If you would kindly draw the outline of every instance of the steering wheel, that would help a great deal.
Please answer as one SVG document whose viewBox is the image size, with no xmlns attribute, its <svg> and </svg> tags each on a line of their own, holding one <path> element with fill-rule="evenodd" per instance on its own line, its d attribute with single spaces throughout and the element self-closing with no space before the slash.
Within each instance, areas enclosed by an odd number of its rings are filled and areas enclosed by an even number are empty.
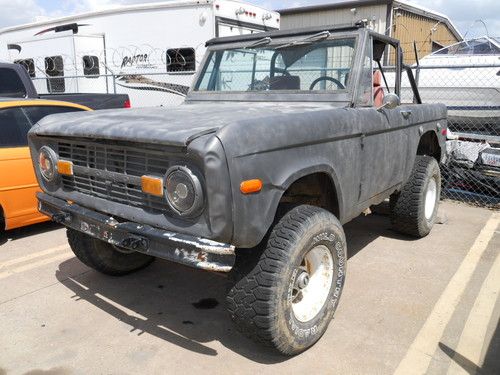
<svg viewBox="0 0 500 375">
<path fill-rule="evenodd" d="M 336 84 L 339 89 L 345 89 L 345 86 L 338 80 L 334 78 L 327 76 L 321 76 L 313 81 L 310 86 L 309 90 L 312 91 L 317 84 L 322 81 L 330 81 Z"/>
<path fill-rule="evenodd" d="M 291 76 L 289 72 L 285 69 L 279 68 L 275 68 L 275 73 L 280 73 L 284 75 L 282 76 Z"/>
</svg>

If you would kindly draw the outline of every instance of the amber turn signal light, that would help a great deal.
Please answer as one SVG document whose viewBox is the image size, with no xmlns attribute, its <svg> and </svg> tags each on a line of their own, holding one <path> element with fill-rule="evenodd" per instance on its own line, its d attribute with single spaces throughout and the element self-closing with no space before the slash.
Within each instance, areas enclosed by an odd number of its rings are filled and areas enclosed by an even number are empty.
<svg viewBox="0 0 500 375">
<path fill-rule="evenodd" d="M 162 197 L 164 193 L 164 187 L 163 178 L 148 176 L 142 176 L 141 179 L 142 192 L 152 195 Z"/>
<path fill-rule="evenodd" d="M 58 160 L 57 163 L 57 169 L 58 173 L 62 175 L 71 176 L 74 174 L 73 171 L 73 163 L 70 161 L 62 160 Z"/>
<path fill-rule="evenodd" d="M 247 180 L 242 182 L 240 186 L 240 191 L 244 194 L 250 194 L 259 192 L 262 190 L 263 184 L 261 180 L 259 179 L 254 179 L 250 180 Z"/>
</svg>

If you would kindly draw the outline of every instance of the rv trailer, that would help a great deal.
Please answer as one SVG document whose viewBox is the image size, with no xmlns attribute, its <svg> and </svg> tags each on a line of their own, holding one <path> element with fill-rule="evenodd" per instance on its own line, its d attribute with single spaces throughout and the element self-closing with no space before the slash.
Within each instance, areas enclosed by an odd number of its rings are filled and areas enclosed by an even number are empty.
<svg viewBox="0 0 500 375">
<path fill-rule="evenodd" d="M 134 106 L 166 106 L 180 104 L 187 93 L 199 64 L 205 52 L 205 42 L 215 37 L 248 34 L 279 29 L 280 21 L 279 14 L 264 8 L 233 0 L 178 0 L 165 2 L 126 6 L 17 26 L 0 30 L 0 59 L 21 64 L 27 69 L 39 93 L 123 93 L 129 95 Z"/>
</svg>

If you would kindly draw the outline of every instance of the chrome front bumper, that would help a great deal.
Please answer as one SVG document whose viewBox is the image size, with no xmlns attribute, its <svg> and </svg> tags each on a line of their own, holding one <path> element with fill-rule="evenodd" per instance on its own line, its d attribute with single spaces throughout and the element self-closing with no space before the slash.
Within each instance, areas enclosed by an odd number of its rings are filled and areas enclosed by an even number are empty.
<svg viewBox="0 0 500 375">
<path fill-rule="evenodd" d="M 54 221 L 98 239 L 128 250 L 135 251 L 200 269 L 217 272 L 228 272 L 232 269 L 235 259 L 235 250 L 233 246 L 187 235 L 165 231 L 151 226 L 130 222 L 122 222 L 112 217 L 54 197 L 44 193 L 38 193 L 39 211 L 48 216 Z"/>
</svg>

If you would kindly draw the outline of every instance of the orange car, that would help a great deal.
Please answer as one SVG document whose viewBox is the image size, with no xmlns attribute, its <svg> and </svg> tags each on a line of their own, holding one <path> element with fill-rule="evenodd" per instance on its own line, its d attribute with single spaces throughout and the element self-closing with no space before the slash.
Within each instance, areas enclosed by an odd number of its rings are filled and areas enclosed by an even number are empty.
<svg viewBox="0 0 500 375">
<path fill-rule="evenodd" d="M 22 100 L 0 99 L 0 230 L 7 230 L 48 220 L 46 216 L 39 213 L 37 207 L 36 193 L 39 189 L 33 167 L 27 142 L 27 131 L 42 118 L 50 114 L 75 111 L 90 110 L 89 108 L 81 105 L 66 102 L 28 99 Z"/>
</svg>

